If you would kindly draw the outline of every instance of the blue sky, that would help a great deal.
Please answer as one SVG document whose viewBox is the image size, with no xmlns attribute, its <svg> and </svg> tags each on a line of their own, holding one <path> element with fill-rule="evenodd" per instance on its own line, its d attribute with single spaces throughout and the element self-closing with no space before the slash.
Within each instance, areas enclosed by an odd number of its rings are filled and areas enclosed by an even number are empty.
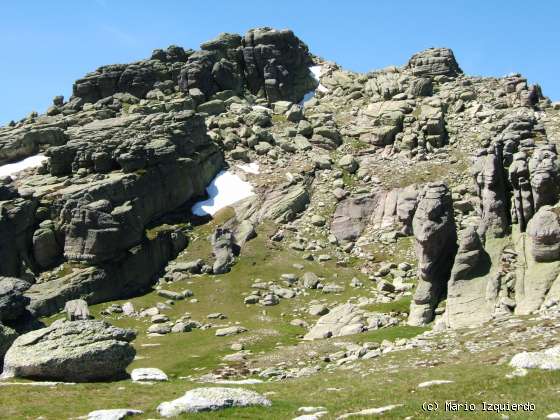
<svg viewBox="0 0 560 420">
<path fill-rule="evenodd" d="M 472 75 L 500 76 L 514 71 L 522 73 L 532 82 L 540 83 L 545 94 L 555 100 L 560 100 L 560 2 L 553 1 L 433 0 L 354 1 L 318 0 L 245 0 L 182 1 L 160 0 L 53 0 L 49 1 L 5 0 L 0 5 L 0 123 L 23 117 L 33 110 L 44 112 L 54 96 L 61 93 L 68 97 L 74 80 L 104 64 L 128 62 L 148 57 L 153 49 L 175 44 L 192 48 L 222 32 L 244 33 L 249 28 L 260 26 L 290 28 L 309 45 L 312 52 L 356 71 L 366 71 L 387 66 L 404 64 L 413 53 L 432 46 L 452 47 L 463 71 Z"/>
</svg>

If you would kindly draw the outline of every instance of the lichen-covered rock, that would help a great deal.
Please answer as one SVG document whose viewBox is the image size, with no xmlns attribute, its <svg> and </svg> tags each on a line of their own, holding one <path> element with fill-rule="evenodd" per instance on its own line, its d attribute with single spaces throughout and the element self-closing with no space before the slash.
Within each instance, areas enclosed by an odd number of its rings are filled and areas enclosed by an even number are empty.
<svg viewBox="0 0 560 420">
<path fill-rule="evenodd" d="M 113 327 L 102 321 L 57 321 L 50 326 L 24 334 L 16 339 L 6 354 L 4 364 L 4 376 L 45 380 L 57 380 L 77 382 L 82 382 L 117 379 L 126 376 L 126 368 L 134 358 L 136 352 L 130 343 L 136 336 L 135 331 Z"/>
</svg>

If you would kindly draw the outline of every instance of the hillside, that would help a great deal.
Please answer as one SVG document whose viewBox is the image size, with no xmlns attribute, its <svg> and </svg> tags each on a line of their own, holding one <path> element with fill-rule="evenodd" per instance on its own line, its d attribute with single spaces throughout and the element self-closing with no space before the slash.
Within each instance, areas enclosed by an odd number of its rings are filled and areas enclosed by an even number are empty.
<svg viewBox="0 0 560 420">
<path fill-rule="evenodd" d="M 501 413 L 516 418 L 543 418 L 559 411 L 560 363 L 560 192 L 557 144 L 560 140 L 560 107 L 519 74 L 488 78 L 465 75 L 450 48 L 432 48 L 413 55 L 407 63 L 359 75 L 314 54 L 292 31 L 258 27 L 242 35 L 223 33 L 194 51 L 175 46 L 153 51 L 150 58 L 135 63 L 105 65 L 75 81 L 71 98 L 55 97 L 49 110 L 0 128 L 0 349 L 2 418 L 85 418 L 98 419 L 174 417 L 181 418 L 330 419 L 381 415 L 385 418 L 499 418 Z M 454 409 L 451 401 L 474 404 L 474 409 Z M 100 409 L 132 409 L 127 412 L 87 414 Z M 505 402 L 527 405 L 514 409 L 491 405 Z"/>
</svg>

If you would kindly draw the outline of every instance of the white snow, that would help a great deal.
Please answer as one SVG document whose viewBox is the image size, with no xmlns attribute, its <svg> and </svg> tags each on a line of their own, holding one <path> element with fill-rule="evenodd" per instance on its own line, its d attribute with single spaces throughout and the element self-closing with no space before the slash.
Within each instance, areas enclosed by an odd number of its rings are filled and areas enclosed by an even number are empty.
<svg viewBox="0 0 560 420">
<path fill-rule="evenodd" d="M 308 67 L 312 75 L 319 83 L 318 87 L 316 89 L 309 92 L 305 94 L 303 99 L 300 104 L 303 105 L 315 96 L 315 92 L 318 91 L 324 93 L 328 92 L 330 90 L 320 83 L 320 77 L 323 71 L 323 66 L 319 65 Z"/>
<path fill-rule="evenodd" d="M 262 105 L 253 105 L 252 108 L 254 110 L 261 110 L 270 111 L 270 108 L 267 107 Z"/>
<path fill-rule="evenodd" d="M 240 177 L 233 173 L 228 171 L 221 171 L 210 183 L 206 190 L 208 194 L 209 198 L 195 204 L 192 208 L 193 214 L 200 216 L 213 215 L 221 209 L 243 199 L 254 195 L 253 188 L 249 182 L 243 181 Z"/>
<path fill-rule="evenodd" d="M 252 174 L 259 174 L 259 164 L 256 162 L 252 162 L 248 164 L 240 164 L 236 166 L 245 172 Z"/>
<path fill-rule="evenodd" d="M 318 85 L 317 90 L 324 93 L 329 91 L 329 89 L 324 86 L 325 85 L 320 84 L 320 75 L 321 77 L 323 71 L 323 67 L 319 65 L 317 66 L 311 66 L 310 69 L 315 79 L 319 82 L 319 87 Z"/>
<path fill-rule="evenodd" d="M 13 179 L 17 178 L 16 174 L 26 169 L 37 167 L 41 166 L 42 162 L 48 159 L 47 157 L 41 154 L 39 154 L 27 158 L 17 162 L 0 166 L 0 177 L 9 176 Z"/>
</svg>

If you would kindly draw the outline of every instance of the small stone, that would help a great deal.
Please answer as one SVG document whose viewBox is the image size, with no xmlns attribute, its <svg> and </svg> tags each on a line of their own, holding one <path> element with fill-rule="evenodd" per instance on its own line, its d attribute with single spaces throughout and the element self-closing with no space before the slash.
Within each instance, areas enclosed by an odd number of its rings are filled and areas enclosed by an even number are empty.
<svg viewBox="0 0 560 420">
<path fill-rule="evenodd" d="M 219 337 L 230 336 L 236 335 L 247 331 L 247 329 L 241 326 L 231 326 L 233 327 L 228 327 L 219 329 L 215 331 L 215 336 Z"/>
<path fill-rule="evenodd" d="M 155 368 L 138 368 L 131 371 L 131 378 L 133 382 L 152 381 L 168 381 L 168 377 L 162 370 Z"/>
<path fill-rule="evenodd" d="M 309 309 L 308 313 L 313 316 L 319 316 L 326 315 L 329 311 L 329 310 L 326 305 L 319 304 L 317 305 L 312 305 Z"/>
<path fill-rule="evenodd" d="M 324 217 L 320 215 L 313 215 L 311 218 L 311 223 L 315 226 L 316 226 L 320 227 L 325 225 L 326 221 L 325 217 Z"/>
</svg>

